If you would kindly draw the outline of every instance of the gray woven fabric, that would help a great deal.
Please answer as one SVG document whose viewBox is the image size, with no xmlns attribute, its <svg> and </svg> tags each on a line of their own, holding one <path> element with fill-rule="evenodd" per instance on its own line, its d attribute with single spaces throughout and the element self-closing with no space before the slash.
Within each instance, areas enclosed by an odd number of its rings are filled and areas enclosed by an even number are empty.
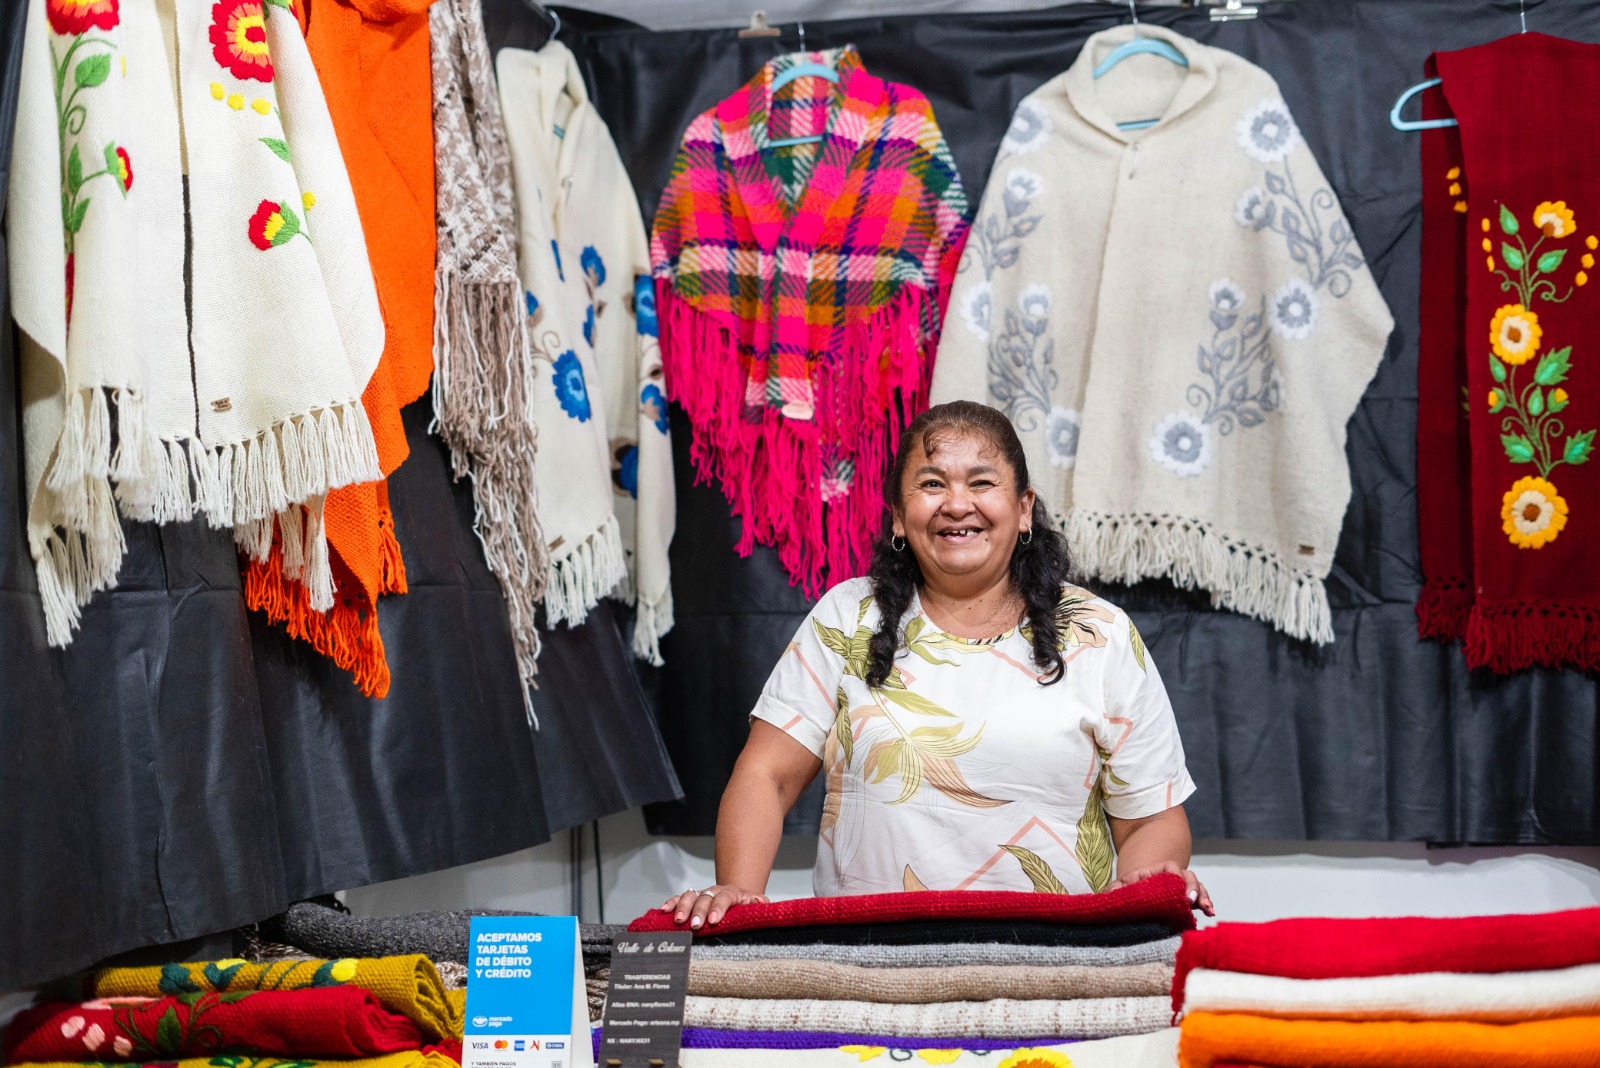
<svg viewBox="0 0 1600 1068">
<path fill-rule="evenodd" d="M 1177 936 L 1123 947 L 1042 946 L 995 943 L 852 946 L 831 944 L 789 945 L 736 944 L 728 945 L 695 945 L 692 952 L 695 961 L 745 961 L 805 959 L 868 967 L 934 967 L 951 965 L 1115 966 L 1151 963 L 1174 964 L 1181 937 Z"/>
<path fill-rule="evenodd" d="M 436 961 L 467 962 L 470 919 L 474 916 L 514 916 L 528 913 L 508 910 L 460 910 L 445 912 L 422 912 L 384 918 L 362 918 L 309 902 L 293 905 L 271 924 L 271 933 L 276 940 L 325 958 L 364 957 L 422 954 Z M 612 938 L 626 930 L 622 925 L 584 925 L 580 925 L 580 938 L 587 965 L 609 960 Z"/>
</svg>

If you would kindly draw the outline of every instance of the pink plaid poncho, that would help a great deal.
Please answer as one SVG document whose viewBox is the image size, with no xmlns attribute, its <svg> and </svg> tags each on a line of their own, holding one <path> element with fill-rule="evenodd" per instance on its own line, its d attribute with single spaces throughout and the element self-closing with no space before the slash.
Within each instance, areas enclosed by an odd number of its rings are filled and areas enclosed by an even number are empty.
<svg viewBox="0 0 1600 1068">
<path fill-rule="evenodd" d="M 668 394 L 684 406 L 694 427 L 691 451 L 699 481 L 719 480 L 743 529 L 738 551 L 747 556 L 757 541 L 774 546 L 791 579 L 814 598 L 830 583 L 864 572 L 883 513 L 883 480 L 900 431 L 924 405 L 945 304 L 967 231 L 968 204 L 951 156 L 924 95 L 867 74 L 852 46 L 828 52 L 798 53 L 773 59 L 745 86 L 689 124 L 660 203 L 651 240 L 662 350 Z M 772 93 L 774 76 L 805 61 L 836 68 L 839 83 L 807 75 Z M 771 141 L 821 134 L 821 143 L 774 147 Z"/>
</svg>

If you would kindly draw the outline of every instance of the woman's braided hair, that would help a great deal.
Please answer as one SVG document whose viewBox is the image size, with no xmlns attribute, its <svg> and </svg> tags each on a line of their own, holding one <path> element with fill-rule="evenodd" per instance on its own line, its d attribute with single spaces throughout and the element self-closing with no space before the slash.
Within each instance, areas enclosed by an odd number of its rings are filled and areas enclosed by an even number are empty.
<svg viewBox="0 0 1600 1068">
<path fill-rule="evenodd" d="M 956 401 L 932 407 L 917 417 L 901 438 L 885 493 L 889 511 L 875 544 L 869 574 L 881 619 L 871 640 L 866 680 L 871 687 L 881 686 L 888 677 L 901 642 L 900 623 L 924 579 L 914 553 L 892 547 L 893 511 L 902 504 L 902 481 L 914 451 L 931 458 L 942 440 L 968 435 L 979 438 L 998 450 L 1015 475 L 1019 498 L 1031 482 L 1022 445 L 1010 421 L 998 410 L 971 401 Z M 1031 538 L 1026 543 L 1019 539 L 1011 554 L 1010 582 L 1024 600 L 1032 634 L 1033 660 L 1047 686 L 1063 678 L 1065 666 L 1059 646 L 1059 627 L 1056 613 L 1063 585 L 1071 573 L 1071 561 L 1065 538 L 1053 527 L 1045 504 L 1036 496 L 1032 511 Z"/>
</svg>

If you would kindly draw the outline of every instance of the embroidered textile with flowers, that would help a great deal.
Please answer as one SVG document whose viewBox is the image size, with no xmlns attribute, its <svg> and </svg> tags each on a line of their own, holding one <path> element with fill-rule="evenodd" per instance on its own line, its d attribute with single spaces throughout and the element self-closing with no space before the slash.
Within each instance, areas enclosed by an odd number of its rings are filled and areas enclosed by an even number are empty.
<svg viewBox="0 0 1600 1068">
<path fill-rule="evenodd" d="M 925 404 L 927 378 L 956 261 L 967 232 L 968 204 L 951 156 L 925 97 L 911 88 L 868 75 L 854 47 L 781 56 L 767 63 L 745 86 L 694 120 L 685 133 L 655 219 L 652 248 L 668 394 L 684 406 L 695 429 L 691 452 L 700 481 L 719 481 L 743 527 L 738 551 L 747 556 L 757 542 L 775 547 L 791 581 L 816 598 L 830 582 L 863 573 L 882 519 L 882 483 L 900 431 Z M 775 77 L 807 61 L 835 69 L 839 83 L 808 75 L 772 92 Z"/>
<path fill-rule="evenodd" d="M 1210 593 L 1214 604 L 1259 618 L 1296 637 L 1329 643 L 1333 637 L 1325 584 L 1350 494 L 1344 427 L 1380 359 L 1393 323 L 1330 186 L 1268 74 L 1237 56 L 1151 25 L 1138 32 L 1178 48 L 1189 65 L 1134 55 L 1096 80 L 1093 68 L 1135 32 L 1125 25 L 1092 36 L 1070 69 L 1022 100 L 1005 135 L 959 269 L 934 374 L 931 401 L 979 400 L 1005 411 L 1019 431 L 1038 488 L 1088 573 L 1125 582 L 1159 575 Z M 1119 128 L 1156 117 L 1150 128 Z"/>
<path fill-rule="evenodd" d="M 277 536 L 283 571 L 303 584 L 314 609 L 332 606 L 334 582 L 323 521 L 328 491 L 381 476 L 372 431 L 360 398 L 383 349 L 384 332 L 364 239 L 338 142 L 290 0 L 182 0 L 167 27 L 156 0 L 46 0 L 29 5 L 7 217 L 14 316 L 24 332 L 24 451 L 30 497 L 28 529 L 51 644 L 66 645 L 92 593 L 114 584 L 124 545 L 118 516 L 165 523 L 203 514 L 213 525 L 231 528 L 242 551 L 264 560 Z M 185 264 L 185 211 L 191 256 Z"/>
<path fill-rule="evenodd" d="M 1419 501 L 1425 587 L 1417 609 L 1424 636 L 1464 637 L 1467 663 L 1503 673 L 1538 664 L 1600 670 L 1600 570 L 1591 558 L 1600 533 L 1600 466 L 1593 462 L 1600 422 L 1600 328 L 1600 291 L 1588 286 L 1600 252 L 1600 170 L 1596 166 L 1593 122 L 1585 128 L 1541 105 L 1549 85 L 1531 72 L 1561 70 L 1565 93 L 1600 93 L 1600 47 L 1529 32 L 1433 58 L 1446 108 L 1460 126 L 1424 132 L 1424 274 L 1438 295 L 1424 307 L 1419 382 Z"/>
<path fill-rule="evenodd" d="M 539 459 L 533 470 L 549 561 L 544 602 L 551 623 L 581 624 L 602 595 L 612 594 L 637 605 L 634 652 L 660 665 L 659 638 L 673 626 L 667 550 L 675 525 L 675 492 L 653 297 L 649 287 L 649 246 L 636 196 L 609 131 L 590 100 L 575 58 L 561 42 L 550 41 L 539 52 L 502 48 L 496 60 L 514 187 L 528 339 L 534 369 L 533 404 L 539 431 Z"/>
</svg>

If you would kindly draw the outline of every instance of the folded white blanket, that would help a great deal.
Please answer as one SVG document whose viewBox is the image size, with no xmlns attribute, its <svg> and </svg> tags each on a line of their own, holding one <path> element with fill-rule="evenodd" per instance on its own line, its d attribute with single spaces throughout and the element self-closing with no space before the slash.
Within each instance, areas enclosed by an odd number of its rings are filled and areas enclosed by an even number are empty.
<svg viewBox="0 0 1600 1068">
<path fill-rule="evenodd" d="M 1179 1029 L 1169 1028 L 1152 1033 L 1042 1047 L 1024 1047 L 1032 1051 L 1031 1056 L 1019 1050 L 977 1052 L 907 1047 L 851 1046 L 837 1049 L 803 1050 L 689 1049 L 679 1054 L 682 1068 L 815 1068 L 851 1068 L 864 1064 L 887 1067 L 905 1062 L 920 1068 L 925 1065 L 947 1065 L 956 1068 L 995 1068 L 1007 1064 L 1025 1065 L 1029 1068 L 1060 1065 L 1075 1068 L 1174 1068 Z"/>
<path fill-rule="evenodd" d="M 1142 997 L 1060 1000 L 1021 1000 L 1001 999 L 979 1002 L 949 1002 L 926 1004 L 886 1004 L 855 1001 L 791 999 L 687 997 L 685 1020 L 686 1026 L 757 1031 L 814 1031 L 855 1034 L 1001 1038 L 1043 1036 L 1096 1038 L 1156 1031 L 1170 1025 L 1170 1001 L 1163 997 Z"/>
<path fill-rule="evenodd" d="M 1305 1018 L 1391 1019 L 1457 1019 L 1493 1022 L 1600 1013 L 1600 963 L 1562 969 L 1481 974 L 1431 973 L 1356 978 L 1296 979 L 1209 969 L 1193 969 L 1186 980 L 1184 1011 L 1237 1012 Z"/>
</svg>

